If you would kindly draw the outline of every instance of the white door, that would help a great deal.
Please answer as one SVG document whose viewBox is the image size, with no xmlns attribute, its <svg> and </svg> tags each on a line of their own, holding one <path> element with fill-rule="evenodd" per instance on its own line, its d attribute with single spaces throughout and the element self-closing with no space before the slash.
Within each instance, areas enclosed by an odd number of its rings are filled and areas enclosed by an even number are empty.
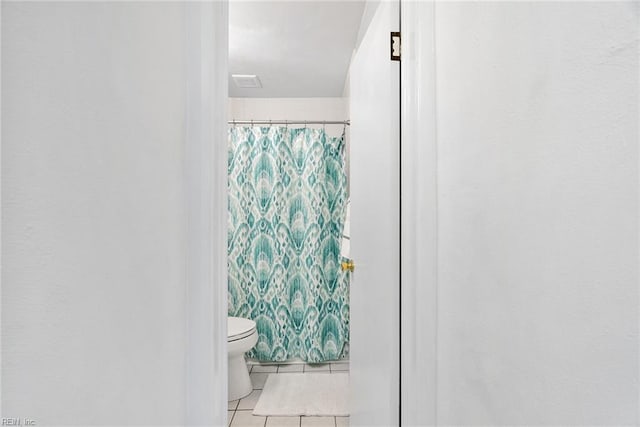
<svg viewBox="0 0 640 427">
<path fill-rule="evenodd" d="M 398 2 L 380 2 L 364 37 L 353 59 L 350 73 L 351 167 L 351 256 L 355 264 L 351 285 L 351 426 L 398 426 L 399 402 L 399 63 L 390 60 L 389 45 L 389 32 L 399 30 Z"/>
</svg>

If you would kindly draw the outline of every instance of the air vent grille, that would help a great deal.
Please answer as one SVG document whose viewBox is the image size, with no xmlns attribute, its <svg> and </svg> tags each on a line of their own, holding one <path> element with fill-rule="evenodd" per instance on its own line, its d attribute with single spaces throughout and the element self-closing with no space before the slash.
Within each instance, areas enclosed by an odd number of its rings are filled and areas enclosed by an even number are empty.
<svg viewBox="0 0 640 427">
<path fill-rule="evenodd" d="M 262 86 L 260 81 L 257 75 L 250 75 L 232 74 L 232 78 L 234 82 L 238 88 L 261 88 Z"/>
</svg>

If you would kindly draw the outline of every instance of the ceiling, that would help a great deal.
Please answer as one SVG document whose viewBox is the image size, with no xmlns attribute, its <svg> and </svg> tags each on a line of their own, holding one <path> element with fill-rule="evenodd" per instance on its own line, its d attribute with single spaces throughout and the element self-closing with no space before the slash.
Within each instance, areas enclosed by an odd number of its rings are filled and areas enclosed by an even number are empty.
<svg viewBox="0 0 640 427">
<path fill-rule="evenodd" d="M 231 1 L 229 7 L 229 97 L 338 97 L 342 96 L 348 68 L 357 37 L 364 8 L 364 1 Z M 238 88 L 231 78 L 231 74 L 256 74 L 262 83 L 262 88 L 254 89 Z"/>
</svg>

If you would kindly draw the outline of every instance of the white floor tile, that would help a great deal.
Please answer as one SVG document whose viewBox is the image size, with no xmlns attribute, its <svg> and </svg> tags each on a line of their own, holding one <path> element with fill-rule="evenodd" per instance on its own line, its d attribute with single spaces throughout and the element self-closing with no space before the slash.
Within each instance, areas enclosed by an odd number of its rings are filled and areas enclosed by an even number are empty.
<svg viewBox="0 0 640 427">
<path fill-rule="evenodd" d="M 265 423 L 266 417 L 253 416 L 251 411 L 236 411 L 232 422 L 231 427 L 264 427 Z"/>
<path fill-rule="evenodd" d="M 347 363 L 331 363 L 330 366 L 331 372 L 340 372 L 349 371 L 349 364 Z"/>
<path fill-rule="evenodd" d="M 228 404 L 228 410 L 232 411 L 236 409 L 238 405 L 239 400 L 235 400 L 233 401 L 229 401 Z"/>
<path fill-rule="evenodd" d="M 231 424 L 234 413 L 234 411 L 228 411 L 228 417 L 227 426 L 231 426 L 229 425 Z"/>
<path fill-rule="evenodd" d="M 278 368 L 278 365 L 253 365 L 252 368 L 251 373 L 276 373 Z"/>
<path fill-rule="evenodd" d="M 267 417 L 266 427 L 300 427 L 300 417 L 275 417 L 269 416 L 271 417 Z"/>
<path fill-rule="evenodd" d="M 335 417 L 301 417 L 301 427 L 335 427 Z"/>
<path fill-rule="evenodd" d="M 240 400 L 238 405 L 237 410 L 253 410 L 261 394 L 262 390 L 253 390 L 251 394 L 244 398 Z"/>
<path fill-rule="evenodd" d="M 304 372 L 330 372 L 330 369 L 329 364 L 317 364 L 311 365 L 308 364 L 304 365 Z"/>
<path fill-rule="evenodd" d="M 251 381 L 252 381 L 253 389 L 263 389 L 269 373 L 253 373 L 253 371 L 250 375 Z"/>
<path fill-rule="evenodd" d="M 302 364 L 289 364 L 287 365 L 279 365 L 278 369 L 278 373 L 286 373 L 299 372 L 303 372 L 304 365 Z"/>
<path fill-rule="evenodd" d="M 348 417 L 336 417 L 336 426 L 339 427 L 349 427 L 350 423 L 350 418 Z"/>
</svg>

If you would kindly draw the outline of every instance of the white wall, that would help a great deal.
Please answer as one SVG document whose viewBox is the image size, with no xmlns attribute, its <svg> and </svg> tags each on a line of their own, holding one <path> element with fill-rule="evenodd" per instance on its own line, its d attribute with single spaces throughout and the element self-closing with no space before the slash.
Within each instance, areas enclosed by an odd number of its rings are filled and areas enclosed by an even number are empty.
<svg viewBox="0 0 640 427">
<path fill-rule="evenodd" d="M 185 6 L 177 3 L 6 3 L 2 4 L 2 398 L 2 417 L 29 417 L 41 425 L 184 425 L 186 412 L 186 304 L 185 130 L 186 82 L 185 45 Z M 222 425 L 223 410 L 217 417 Z"/>
<path fill-rule="evenodd" d="M 415 170 L 418 204 L 408 216 L 430 208 L 437 213 L 437 255 L 423 246 L 421 263 L 435 264 L 436 287 L 432 286 L 434 269 L 420 272 L 414 283 L 426 297 L 437 298 L 437 320 L 423 312 L 417 316 L 427 323 L 414 325 L 418 348 L 438 347 L 436 360 L 425 354 L 426 365 L 412 375 L 434 379 L 437 392 L 414 404 L 433 411 L 414 418 L 415 424 L 435 418 L 439 425 L 638 425 L 639 420 L 638 379 L 638 95 L 638 49 L 639 3 L 478 3 L 436 3 L 434 16 L 425 5 L 409 4 L 403 12 L 421 14 L 422 21 L 403 20 L 403 35 L 415 45 L 402 52 L 422 57 L 423 72 L 413 84 L 420 94 L 412 109 L 405 110 L 407 120 L 432 121 L 428 97 L 436 96 L 436 125 L 415 130 L 414 138 L 402 137 L 407 151 L 420 154 L 420 144 L 434 145 L 438 164 Z M 435 70 L 428 69 L 425 58 L 432 58 L 435 46 Z M 434 28 L 435 42 L 419 28 Z M 428 226 L 419 231 L 425 239 L 433 237 Z M 437 190 L 435 203 L 430 192 L 435 179 Z"/>
</svg>

